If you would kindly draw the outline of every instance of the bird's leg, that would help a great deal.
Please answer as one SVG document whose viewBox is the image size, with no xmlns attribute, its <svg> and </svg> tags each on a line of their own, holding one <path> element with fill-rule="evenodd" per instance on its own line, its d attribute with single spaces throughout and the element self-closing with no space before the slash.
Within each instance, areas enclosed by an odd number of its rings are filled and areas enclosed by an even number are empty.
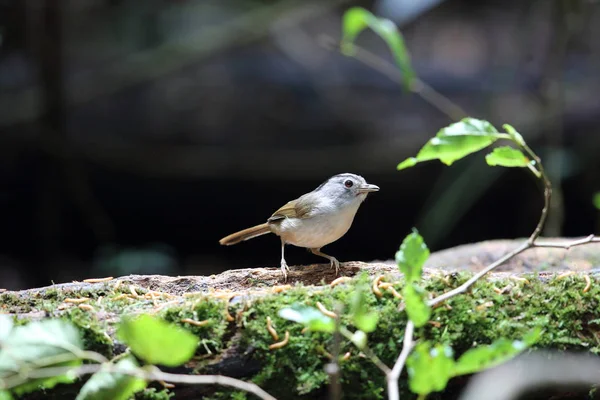
<svg viewBox="0 0 600 400">
<path fill-rule="evenodd" d="M 340 264 L 338 260 L 334 257 L 326 254 L 320 251 L 320 248 L 311 248 L 313 249 L 309 249 L 311 253 L 326 258 L 330 261 L 332 269 L 335 266 L 336 276 L 339 274 L 339 268 Z"/>
<path fill-rule="evenodd" d="M 287 274 L 286 270 L 289 271 L 289 268 L 287 264 L 284 255 L 285 243 L 282 239 L 281 244 L 281 270 L 283 274 L 284 278 L 284 281 L 287 281 Z"/>
</svg>

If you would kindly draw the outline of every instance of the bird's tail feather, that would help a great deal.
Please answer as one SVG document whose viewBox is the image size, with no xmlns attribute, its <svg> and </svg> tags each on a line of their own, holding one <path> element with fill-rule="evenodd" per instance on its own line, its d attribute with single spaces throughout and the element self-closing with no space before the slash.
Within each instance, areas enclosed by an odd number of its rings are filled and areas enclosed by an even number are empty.
<svg viewBox="0 0 600 400">
<path fill-rule="evenodd" d="M 271 232 L 270 228 L 268 223 L 264 223 L 259 225 L 245 229 L 222 238 L 219 242 L 222 245 L 233 245 L 239 243 L 239 242 L 248 240 Z"/>
</svg>

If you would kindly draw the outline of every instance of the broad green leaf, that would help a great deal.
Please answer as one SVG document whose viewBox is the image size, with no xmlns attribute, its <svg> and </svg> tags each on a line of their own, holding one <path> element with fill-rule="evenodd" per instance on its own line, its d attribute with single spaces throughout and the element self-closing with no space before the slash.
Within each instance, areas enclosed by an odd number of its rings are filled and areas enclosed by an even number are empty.
<svg viewBox="0 0 600 400">
<path fill-rule="evenodd" d="M 431 314 L 431 309 L 425 299 L 425 291 L 414 283 L 407 283 L 403 289 L 403 295 L 408 316 L 410 320 L 414 323 L 415 327 L 421 327 L 427 323 Z"/>
<path fill-rule="evenodd" d="M 278 315 L 282 318 L 303 324 L 311 331 L 315 331 L 333 333 L 335 330 L 335 321 L 331 318 L 322 314 L 320 311 L 312 307 L 310 307 L 296 304 L 291 307 L 284 308 L 279 311 Z"/>
<path fill-rule="evenodd" d="M 508 133 L 512 140 L 521 146 L 525 146 L 526 144 L 525 140 L 519 132 L 517 132 L 515 128 L 508 124 L 504 124 L 503 126 L 504 130 Z"/>
<path fill-rule="evenodd" d="M 173 324 L 168 323 L 158 318 L 148 315 L 142 315 L 135 318 L 124 318 L 119 325 L 117 334 L 120 339 L 131 348 L 133 354 L 151 364 L 158 364 L 170 367 L 178 366 L 189 360 L 194 354 L 196 350 L 198 342 L 198 338 L 193 334 Z"/>
<path fill-rule="evenodd" d="M 354 54 L 354 42 L 359 34 L 368 27 L 372 29 L 376 34 L 386 42 L 395 60 L 403 75 L 403 84 L 405 89 L 409 90 L 411 85 L 414 80 L 416 75 L 412 67 L 410 57 L 402 35 L 393 22 L 387 19 L 377 17 L 363 8 L 357 7 L 352 7 L 344 13 L 342 25 L 343 33 L 341 48 L 343 53 L 350 56 Z"/>
<path fill-rule="evenodd" d="M 13 400 L 13 398 L 11 394 L 8 391 L 4 391 L 0 390 L 0 400 Z"/>
<path fill-rule="evenodd" d="M 511 359 L 538 341 L 541 334 L 541 329 L 537 328 L 527 334 L 522 341 L 518 340 L 499 339 L 488 345 L 479 346 L 469 350 L 462 355 L 457 361 L 453 373 L 455 376 L 473 373 L 498 365 Z"/>
<path fill-rule="evenodd" d="M 446 165 L 450 165 L 456 161 L 461 159 L 470 154 L 478 151 L 490 145 L 500 138 L 506 138 L 506 134 L 502 134 L 497 131 L 493 125 L 486 121 L 470 118 L 465 118 L 459 122 L 454 123 L 445 128 L 441 129 L 434 138 L 430 139 L 421 149 L 416 157 L 408 159 L 398 164 L 397 169 L 404 169 L 413 166 L 418 162 L 437 159 Z"/>
<path fill-rule="evenodd" d="M 13 320 L 11 316 L 3 314 L 0 314 L 0 343 L 2 343 L 9 335 L 13 327 Z"/>
<path fill-rule="evenodd" d="M 412 392 L 422 395 L 426 395 L 430 393 L 443 390 L 452 376 L 452 371 L 454 366 L 453 353 L 452 349 L 446 345 L 439 344 L 432 348 L 428 342 L 424 342 L 417 345 L 407 360 L 407 369 L 409 376 L 409 386 Z"/>
<path fill-rule="evenodd" d="M 126 400 L 131 398 L 135 393 L 144 389 L 148 385 L 145 380 L 125 374 L 108 372 L 103 368 L 92 376 L 84 385 L 77 396 L 75 400 Z M 121 370 L 126 371 L 134 371 L 140 369 L 134 359 L 128 357 L 117 362 L 114 366 Z"/>
<path fill-rule="evenodd" d="M 373 332 L 377 325 L 379 317 L 376 312 L 369 312 L 367 304 L 367 296 L 364 287 L 358 287 L 352 296 L 351 300 L 350 311 L 354 325 L 359 329 L 367 333 Z"/>
<path fill-rule="evenodd" d="M 11 376 L 26 369 L 46 367 L 73 366 L 80 365 L 82 361 L 77 357 L 83 346 L 79 332 L 75 326 L 68 322 L 60 320 L 44 320 L 13 328 L 3 342 L 2 351 L 0 351 L 0 379 Z M 19 395 L 44 388 L 51 388 L 60 383 L 72 383 L 76 378 L 68 375 L 61 375 L 49 378 L 31 380 L 13 389 L 14 393 Z"/>
<path fill-rule="evenodd" d="M 596 192 L 593 197 L 593 203 L 595 207 L 599 210 L 600 210 L 600 192 Z"/>
<path fill-rule="evenodd" d="M 527 167 L 530 162 L 530 160 L 519 150 L 508 146 L 496 147 L 491 153 L 486 155 L 486 161 L 488 165 L 492 166 L 515 167 Z"/>
<path fill-rule="evenodd" d="M 423 266 L 429 257 L 430 252 L 422 237 L 415 228 L 412 233 L 406 236 L 401 245 L 399 250 L 395 256 L 396 261 L 400 269 L 404 274 L 407 283 L 418 282 L 421 278 Z"/>
<path fill-rule="evenodd" d="M 360 330 L 356 330 L 358 331 L 355 331 L 351 338 L 351 340 L 356 347 L 361 350 L 365 348 L 367 343 L 367 337 L 366 333 Z"/>
</svg>

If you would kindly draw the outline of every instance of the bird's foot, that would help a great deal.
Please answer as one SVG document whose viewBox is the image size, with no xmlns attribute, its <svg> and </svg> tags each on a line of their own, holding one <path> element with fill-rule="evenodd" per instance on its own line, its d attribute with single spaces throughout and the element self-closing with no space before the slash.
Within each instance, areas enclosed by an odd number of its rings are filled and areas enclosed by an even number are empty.
<svg viewBox="0 0 600 400">
<path fill-rule="evenodd" d="M 283 258 L 281 261 L 281 270 L 284 278 L 284 282 L 288 281 L 287 280 L 287 271 L 291 271 L 290 270 L 285 260 Z"/>
<path fill-rule="evenodd" d="M 335 272 L 336 276 L 339 275 L 339 271 L 340 265 L 339 261 L 334 257 L 331 257 L 330 261 L 331 263 L 331 268 L 334 268 L 335 266 Z"/>
</svg>

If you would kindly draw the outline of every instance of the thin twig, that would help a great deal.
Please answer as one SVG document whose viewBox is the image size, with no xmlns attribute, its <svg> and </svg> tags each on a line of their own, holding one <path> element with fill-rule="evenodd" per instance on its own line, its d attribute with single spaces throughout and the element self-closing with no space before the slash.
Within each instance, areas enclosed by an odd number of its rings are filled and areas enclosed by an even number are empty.
<svg viewBox="0 0 600 400">
<path fill-rule="evenodd" d="M 153 366 L 152 370 L 142 369 L 137 369 L 133 370 L 120 368 L 113 364 L 90 364 L 77 367 L 57 367 L 45 368 L 34 370 L 1 380 L 2 385 L 0 387 L 7 389 L 20 385 L 30 379 L 37 379 L 53 377 L 68 374 L 72 376 L 80 376 L 92 374 L 100 371 L 121 374 L 139 378 L 148 381 L 160 381 L 185 384 L 198 385 L 218 385 L 230 387 L 254 394 L 264 400 L 277 400 L 254 383 L 244 381 L 233 378 L 220 375 L 190 375 L 166 373 Z"/>
<path fill-rule="evenodd" d="M 454 121 L 460 120 L 468 115 L 462 108 L 421 80 L 416 76 L 410 86 L 411 92 L 418 95 L 424 100 Z M 391 80 L 402 85 L 404 78 L 398 67 L 379 56 L 353 43 L 353 52 L 352 57 L 387 77 Z M 322 36 L 319 41 L 322 47 L 331 50 L 340 50 L 339 44 L 332 38 L 328 36 Z"/>
<path fill-rule="evenodd" d="M 379 357 L 367 346 L 363 347 L 365 348 L 360 349 L 364 355 L 368 358 L 387 376 L 391 371 L 389 367 L 379 359 Z M 351 341 L 353 334 L 347 329 L 343 326 L 340 326 L 340 333 L 346 338 Z"/>
<path fill-rule="evenodd" d="M 332 353 L 333 357 L 329 363 L 325 365 L 325 370 L 329 377 L 329 400 L 340 400 L 342 397 L 342 390 L 340 382 L 340 374 L 339 357 L 341 345 L 340 320 L 340 316 L 343 311 L 343 304 L 337 304 L 335 308 L 335 320 L 336 328 L 334 333 Z"/>
<path fill-rule="evenodd" d="M 388 395 L 388 400 L 400 400 L 398 385 L 398 382 L 400 375 L 408 357 L 414 346 L 413 333 L 414 335 L 414 326 L 413 322 L 409 320 L 406 325 L 402 351 L 392 369 L 387 375 Z"/>
</svg>

